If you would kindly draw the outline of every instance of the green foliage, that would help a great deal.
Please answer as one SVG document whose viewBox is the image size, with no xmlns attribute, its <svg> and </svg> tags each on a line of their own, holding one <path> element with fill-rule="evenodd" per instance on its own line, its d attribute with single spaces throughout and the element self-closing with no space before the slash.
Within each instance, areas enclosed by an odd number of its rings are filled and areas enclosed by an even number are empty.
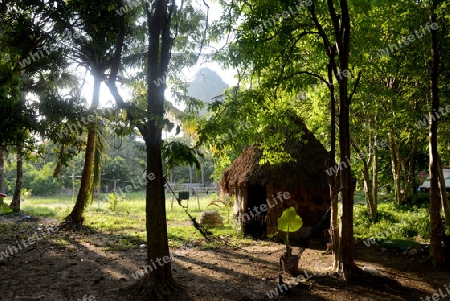
<svg viewBox="0 0 450 301">
<path fill-rule="evenodd" d="M 13 212 L 11 208 L 10 208 L 8 204 L 0 204 L 0 216 L 3 215 L 5 215 Z"/>
<path fill-rule="evenodd" d="M 362 204 L 356 204 L 354 208 L 354 228 L 355 238 L 364 240 L 373 237 L 383 239 L 429 239 L 429 214 L 427 208 L 423 208 L 415 206 L 411 207 L 400 208 L 392 202 L 386 202 L 378 204 L 378 215 L 376 221 L 371 221 L 368 215 L 366 206 Z"/>
<path fill-rule="evenodd" d="M 33 195 L 32 194 L 33 189 L 22 188 L 21 191 L 20 195 L 25 199 L 23 200 L 26 200 Z"/>
<path fill-rule="evenodd" d="M 280 230 L 287 233 L 291 232 L 295 232 L 301 228 L 303 224 L 302 219 L 297 213 L 294 207 L 292 206 L 287 209 L 283 211 L 282 215 L 278 220 L 278 230 Z"/>
<path fill-rule="evenodd" d="M 421 207 L 426 205 L 429 204 L 430 198 L 429 193 L 417 193 L 417 195 L 412 195 L 408 200 L 407 198 L 407 202 L 410 202 L 411 205 Z M 448 196 L 450 197 L 449 194 Z"/>
<path fill-rule="evenodd" d="M 204 157 L 197 149 L 189 147 L 187 145 L 177 141 L 164 141 L 163 143 L 162 156 L 165 161 L 166 168 L 172 169 L 176 166 L 181 165 L 195 165 L 198 171 L 201 168 L 200 163 L 197 158 L 197 156 Z"/>
<path fill-rule="evenodd" d="M 50 162 L 45 164 L 40 170 L 36 169 L 33 165 L 29 164 L 24 165 L 24 173 L 27 173 L 26 178 L 24 174 L 24 178 L 23 186 L 27 187 L 28 190 L 33 192 L 35 195 L 48 196 L 56 193 L 60 191 L 61 187 L 61 183 L 56 179 L 52 177 L 55 166 L 55 162 Z"/>
<path fill-rule="evenodd" d="M 119 196 L 115 193 L 109 193 L 106 198 L 107 199 L 109 203 L 109 207 L 111 211 L 116 211 L 118 204 L 123 201 L 127 199 L 127 197 L 125 196 Z"/>
<path fill-rule="evenodd" d="M 114 180 L 118 180 L 120 185 L 127 185 L 124 183 L 129 183 L 132 179 L 129 169 L 127 167 L 127 160 L 119 156 L 115 156 L 113 160 L 108 161 L 104 164 L 103 169 L 102 181 L 103 185 L 107 185 L 112 188 Z"/>
</svg>

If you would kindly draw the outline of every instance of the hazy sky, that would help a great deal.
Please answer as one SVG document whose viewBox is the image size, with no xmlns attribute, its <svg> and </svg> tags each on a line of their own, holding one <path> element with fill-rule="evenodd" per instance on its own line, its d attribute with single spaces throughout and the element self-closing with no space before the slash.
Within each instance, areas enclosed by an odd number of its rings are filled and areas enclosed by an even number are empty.
<svg viewBox="0 0 450 301">
<path fill-rule="evenodd" d="M 236 85 L 237 81 L 234 77 L 235 73 L 233 70 L 223 70 L 216 62 L 207 62 L 201 57 L 197 65 L 191 68 L 184 68 L 183 73 L 186 81 L 190 81 L 193 80 L 196 73 L 199 69 L 206 67 L 213 70 L 230 86 Z M 102 83 L 100 94 L 100 107 L 110 107 L 115 103 L 113 98 L 105 84 Z M 93 79 L 89 72 L 86 76 L 86 81 L 82 90 L 82 94 L 87 99 L 88 105 L 91 102 L 93 89 Z M 219 18 L 221 13 L 221 9 L 219 5 L 206 1 L 210 7 L 209 14 L 209 21 L 210 23 Z M 120 92 L 125 101 L 128 101 L 131 97 L 131 91 L 127 91 L 127 89 L 119 88 Z M 169 101 L 174 102 L 172 98 L 171 99 L 170 86 L 166 90 L 166 97 Z M 78 70 L 81 80 L 84 76 L 84 70 Z M 203 53 L 207 53 L 211 51 L 208 47 L 205 47 Z M 182 109 L 185 106 L 176 104 L 178 108 Z"/>
</svg>

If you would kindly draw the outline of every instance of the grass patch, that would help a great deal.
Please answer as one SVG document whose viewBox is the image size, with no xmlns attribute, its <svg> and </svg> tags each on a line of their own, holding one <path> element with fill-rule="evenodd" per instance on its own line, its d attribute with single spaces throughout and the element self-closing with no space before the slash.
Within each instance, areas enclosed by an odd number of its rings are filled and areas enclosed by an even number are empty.
<svg viewBox="0 0 450 301">
<path fill-rule="evenodd" d="M 145 191 L 129 193 L 117 203 L 114 211 L 110 209 L 110 204 L 106 199 L 106 194 L 101 194 L 95 197 L 91 205 L 87 206 L 84 214 L 85 226 L 105 235 L 107 243 L 103 247 L 107 250 L 124 250 L 132 248 L 137 248 L 141 245 L 146 243 L 145 214 Z M 196 241 L 195 245 L 204 240 L 200 233 L 194 228 L 190 219 L 183 209 L 171 195 L 166 195 L 166 209 L 168 225 L 169 247 L 180 247 L 189 242 Z M 75 204 L 71 197 L 67 196 L 36 197 L 32 196 L 23 203 L 21 214 L 26 214 L 37 216 L 57 218 L 61 221 L 69 214 Z M 216 235 L 228 238 L 239 240 L 241 236 L 236 231 L 234 225 L 227 223 L 228 217 L 231 222 L 231 210 L 223 206 L 207 206 L 214 200 L 218 198 L 216 194 L 211 194 L 204 196 L 192 197 L 188 200 L 183 200 L 182 205 L 187 206 L 190 214 L 199 221 L 200 213 L 205 210 L 218 210 L 224 221 L 224 226 L 209 230 Z M 201 248 L 213 248 L 214 244 L 201 243 Z M 58 244 L 65 245 L 68 241 L 59 241 Z M 86 241 L 94 240 L 86 235 Z"/>
<path fill-rule="evenodd" d="M 52 217 L 53 218 L 58 216 L 58 213 L 60 208 L 57 207 L 53 209 L 43 206 L 27 206 L 26 209 L 26 211 L 24 210 L 27 214 L 35 216 L 50 217 Z"/>
<path fill-rule="evenodd" d="M 105 248 L 113 250 L 123 250 L 131 248 L 137 248 L 146 242 L 145 215 L 145 192 L 132 192 L 118 202 L 114 212 L 110 208 L 110 203 L 104 200 L 105 193 L 98 196 L 85 211 L 85 226 L 93 229 L 108 236 L 108 243 Z M 364 203 L 357 203 L 354 207 L 354 231 L 356 239 L 365 240 L 374 237 L 380 242 L 391 240 L 395 244 L 387 244 L 386 247 L 393 246 L 409 246 L 414 241 L 419 241 L 429 238 L 429 217 L 427 208 L 418 206 L 400 208 L 390 201 L 381 201 L 378 205 L 378 218 L 374 221 L 370 220 Z M 212 243 L 206 243 L 200 233 L 195 229 L 186 213 L 171 196 L 166 195 L 166 206 L 169 246 L 178 248 L 190 242 L 194 242 L 202 248 L 210 249 L 218 246 Z M 230 216 L 232 211 L 224 206 L 208 206 L 212 201 L 218 199 L 214 193 L 203 197 L 192 197 L 187 201 L 183 199 L 183 205 L 187 206 L 191 215 L 199 221 L 200 213 L 205 210 L 218 210 L 224 221 L 224 226 L 210 229 L 213 234 L 231 241 L 233 245 L 253 243 L 252 238 L 244 238 L 241 233 L 237 232 Z M 36 216 L 55 217 L 61 220 L 70 213 L 74 204 L 70 196 L 56 196 L 48 198 L 32 197 L 25 201 L 22 213 Z M 363 198 L 364 194 L 360 192 L 358 196 Z"/>
</svg>

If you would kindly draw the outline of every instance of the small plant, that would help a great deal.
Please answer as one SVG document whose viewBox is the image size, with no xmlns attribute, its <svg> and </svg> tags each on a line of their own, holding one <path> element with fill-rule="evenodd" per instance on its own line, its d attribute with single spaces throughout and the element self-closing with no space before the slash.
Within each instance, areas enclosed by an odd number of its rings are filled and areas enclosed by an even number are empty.
<svg viewBox="0 0 450 301">
<path fill-rule="evenodd" d="M 234 202 L 234 196 L 231 196 L 227 195 L 227 196 L 225 199 L 225 200 L 218 199 L 214 200 L 209 203 L 208 203 L 207 207 L 212 206 L 216 206 L 220 208 L 225 207 L 227 211 L 227 222 L 229 223 L 230 210 L 233 208 Z"/>
<path fill-rule="evenodd" d="M 106 198 L 109 202 L 110 208 L 111 211 L 115 211 L 117 208 L 118 202 L 121 201 L 122 201 L 127 198 L 122 196 L 120 197 L 114 193 L 109 193 Z"/>
<path fill-rule="evenodd" d="M 8 206 L 10 205 L 4 204 L 0 204 L 0 215 L 2 215 L 7 214 L 12 212 L 12 209 Z"/>
<path fill-rule="evenodd" d="M 302 219 L 297 213 L 294 207 L 292 205 L 291 207 L 285 210 L 280 218 L 278 218 L 278 230 L 280 230 L 284 232 L 286 232 L 286 238 L 284 239 L 286 246 L 286 255 L 291 255 L 292 251 L 292 248 L 290 247 L 289 238 L 289 232 L 294 232 L 298 230 L 302 227 L 303 224 Z"/>
<path fill-rule="evenodd" d="M 30 189 L 25 188 L 21 189 L 21 194 L 20 192 L 21 197 L 25 200 L 27 200 L 32 194 L 33 189 Z"/>
</svg>

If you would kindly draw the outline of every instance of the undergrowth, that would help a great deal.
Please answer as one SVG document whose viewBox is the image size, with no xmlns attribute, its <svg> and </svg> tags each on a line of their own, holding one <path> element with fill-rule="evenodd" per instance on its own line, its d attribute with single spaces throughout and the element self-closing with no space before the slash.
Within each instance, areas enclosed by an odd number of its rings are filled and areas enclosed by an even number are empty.
<svg viewBox="0 0 450 301">
<path fill-rule="evenodd" d="M 366 206 L 363 204 L 356 204 L 354 207 L 354 228 L 355 238 L 363 240 L 371 237 L 385 240 L 410 240 L 421 241 L 425 239 L 429 239 L 429 213 L 427 208 L 416 206 L 417 205 L 400 207 L 392 202 L 383 202 L 378 204 L 378 212 L 377 217 L 374 221 L 369 218 Z"/>
</svg>

